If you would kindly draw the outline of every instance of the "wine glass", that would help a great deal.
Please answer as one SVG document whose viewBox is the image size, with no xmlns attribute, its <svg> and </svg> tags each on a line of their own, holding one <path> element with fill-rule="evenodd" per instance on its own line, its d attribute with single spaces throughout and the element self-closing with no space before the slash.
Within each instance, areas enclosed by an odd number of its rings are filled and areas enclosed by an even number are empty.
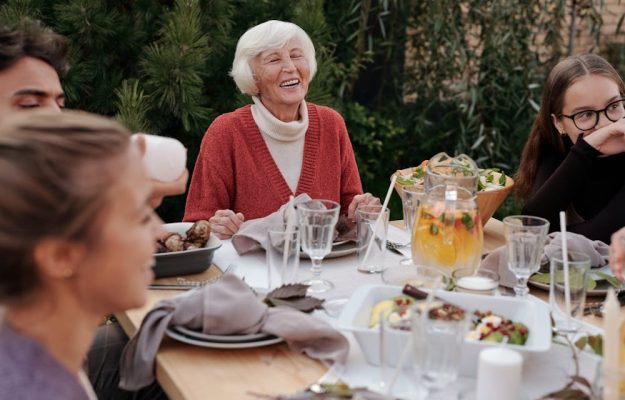
<svg viewBox="0 0 625 400">
<path fill-rule="evenodd" d="M 312 265 L 311 269 L 312 278 L 302 283 L 309 285 L 309 293 L 321 293 L 331 290 L 334 286 L 331 282 L 321 279 L 322 266 L 321 266 L 323 258 L 330 253 L 334 237 L 335 226 L 338 220 L 340 205 L 336 202 L 328 200 L 311 200 L 297 205 L 297 210 L 299 222 L 302 249 L 310 257 Z"/>
<path fill-rule="evenodd" d="M 545 241 L 549 226 L 549 222 L 545 219 L 537 217 L 520 215 L 506 217 L 503 219 L 506 241 L 508 260 L 508 267 L 512 273 L 516 276 L 517 282 L 514 288 L 516 297 L 525 297 L 529 292 L 527 284 L 529 277 L 539 269 Z"/>
</svg>

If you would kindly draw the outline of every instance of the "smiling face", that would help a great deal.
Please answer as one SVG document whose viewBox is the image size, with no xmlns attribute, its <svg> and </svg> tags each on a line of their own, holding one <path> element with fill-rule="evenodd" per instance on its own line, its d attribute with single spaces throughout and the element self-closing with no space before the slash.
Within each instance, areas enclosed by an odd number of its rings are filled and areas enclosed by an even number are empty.
<svg viewBox="0 0 625 400">
<path fill-rule="evenodd" d="M 566 90 L 561 114 L 570 115 L 586 110 L 600 110 L 605 108 L 609 104 L 622 98 L 618 84 L 606 76 L 593 74 L 583 76 L 578 79 Z M 593 129 L 583 131 L 577 128 L 574 123 L 570 118 L 564 117 L 559 118 L 552 114 L 552 119 L 557 130 L 561 133 L 566 133 L 574 144 L 576 142 L 580 134 L 588 135 L 593 133 L 594 131 L 612 123 L 602 111 L 598 124 Z"/>
<path fill-rule="evenodd" d="M 264 51 L 254 58 L 252 64 L 255 80 L 259 90 L 259 97 L 265 107 L 277 118 L 285 122 L 293 121 L 299 119 L 299 106 L 307 94 L 310 77 L 310 69 L 298 40 L 290 40 L 283 47 Z"/>
<path fill-rule="evenodd" d="M 152 192 L 152 186 L 144 171 L 138 149 L 132 145 L 127 155 L 120 156 L 121 160 L 115 160 L 116 175 L 119 176 L 107 195 L 109 199 L 108 204 L 94 222 L 95 229 L 81 265 L 76 269 L 77 273 L 73 282 L 74 288 L 82 304 L 86 305 L 94 312 L 109 313 L 137 307 L 145 303 L 147 292 L 147 286 L 153 278 L 152 266 L 154 262 L 154 256 L 156 239 L 162 232 L 162 222 L 155 214 L 149 203 Z"/>
</svg>

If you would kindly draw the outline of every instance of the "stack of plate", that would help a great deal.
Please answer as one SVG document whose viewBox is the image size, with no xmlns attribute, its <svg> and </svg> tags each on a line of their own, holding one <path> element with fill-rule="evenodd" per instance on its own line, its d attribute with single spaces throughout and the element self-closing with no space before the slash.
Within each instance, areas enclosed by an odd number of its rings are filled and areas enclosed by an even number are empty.
<svg viewBox="0 0 625 400">
<path fill-rule="evenodd" d="M 282 342 L 283 339 L 270 334 L 262 333 L 234 335 L 217 335 L 207 334 L 193 330 L 180 326 L 174 326 L 168 328 L 166 332 L 168 336 L 181 342 L 202 347 L 228 349 L 237 349 L 259 347 L 266 346 Z"/>
</svg>

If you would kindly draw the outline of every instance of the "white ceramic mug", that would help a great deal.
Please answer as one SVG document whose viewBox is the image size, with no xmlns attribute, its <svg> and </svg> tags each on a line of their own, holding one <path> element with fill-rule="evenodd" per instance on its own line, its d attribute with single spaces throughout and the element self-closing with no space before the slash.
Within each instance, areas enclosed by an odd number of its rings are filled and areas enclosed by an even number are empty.
<svg viewBox="0 0 625 400">
<path fill-rule="evenodd" d="M 168 137 L 145 134 L 140 134 L 144 137 L 145 143 L 145 152 L 143 158 L 143 163 L 147 173 L 151 179 L 165 182 L 171 182 L 176 180 L 183 172 L 186 166 L 187 151 L 183 144 L 176 139 Z"/>
</svg>

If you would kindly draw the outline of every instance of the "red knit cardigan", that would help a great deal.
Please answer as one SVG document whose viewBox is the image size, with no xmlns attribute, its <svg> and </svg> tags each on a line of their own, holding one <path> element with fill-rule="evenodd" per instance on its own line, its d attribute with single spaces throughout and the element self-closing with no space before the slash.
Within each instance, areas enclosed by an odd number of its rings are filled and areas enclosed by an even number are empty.
<svg viewBox="0 0 625 400">
<path fill-rule="evenodd" d="M 211 218 L 217 210 L 228 209 L 243 213 L 246 220 L 263 217 L 277 210 L 293 194 L 277 166 L 252 116 L 251 106 L 247 105 L 232 112 L 219 116 L 210 126 L 204 136 L 193 173 L 186 203 L 184 221 L 192 221 Z M 343 118 L 335 111 L 329 108 L 308 103 L 309 126 L 305 136 L 302 168 L 295 195 L 307 193 L 313 198 L 334 200 L 341 204 L 341 213 L 345 214 L 354 196 L 363 191 L 352 147 Z"/>
</svg>

